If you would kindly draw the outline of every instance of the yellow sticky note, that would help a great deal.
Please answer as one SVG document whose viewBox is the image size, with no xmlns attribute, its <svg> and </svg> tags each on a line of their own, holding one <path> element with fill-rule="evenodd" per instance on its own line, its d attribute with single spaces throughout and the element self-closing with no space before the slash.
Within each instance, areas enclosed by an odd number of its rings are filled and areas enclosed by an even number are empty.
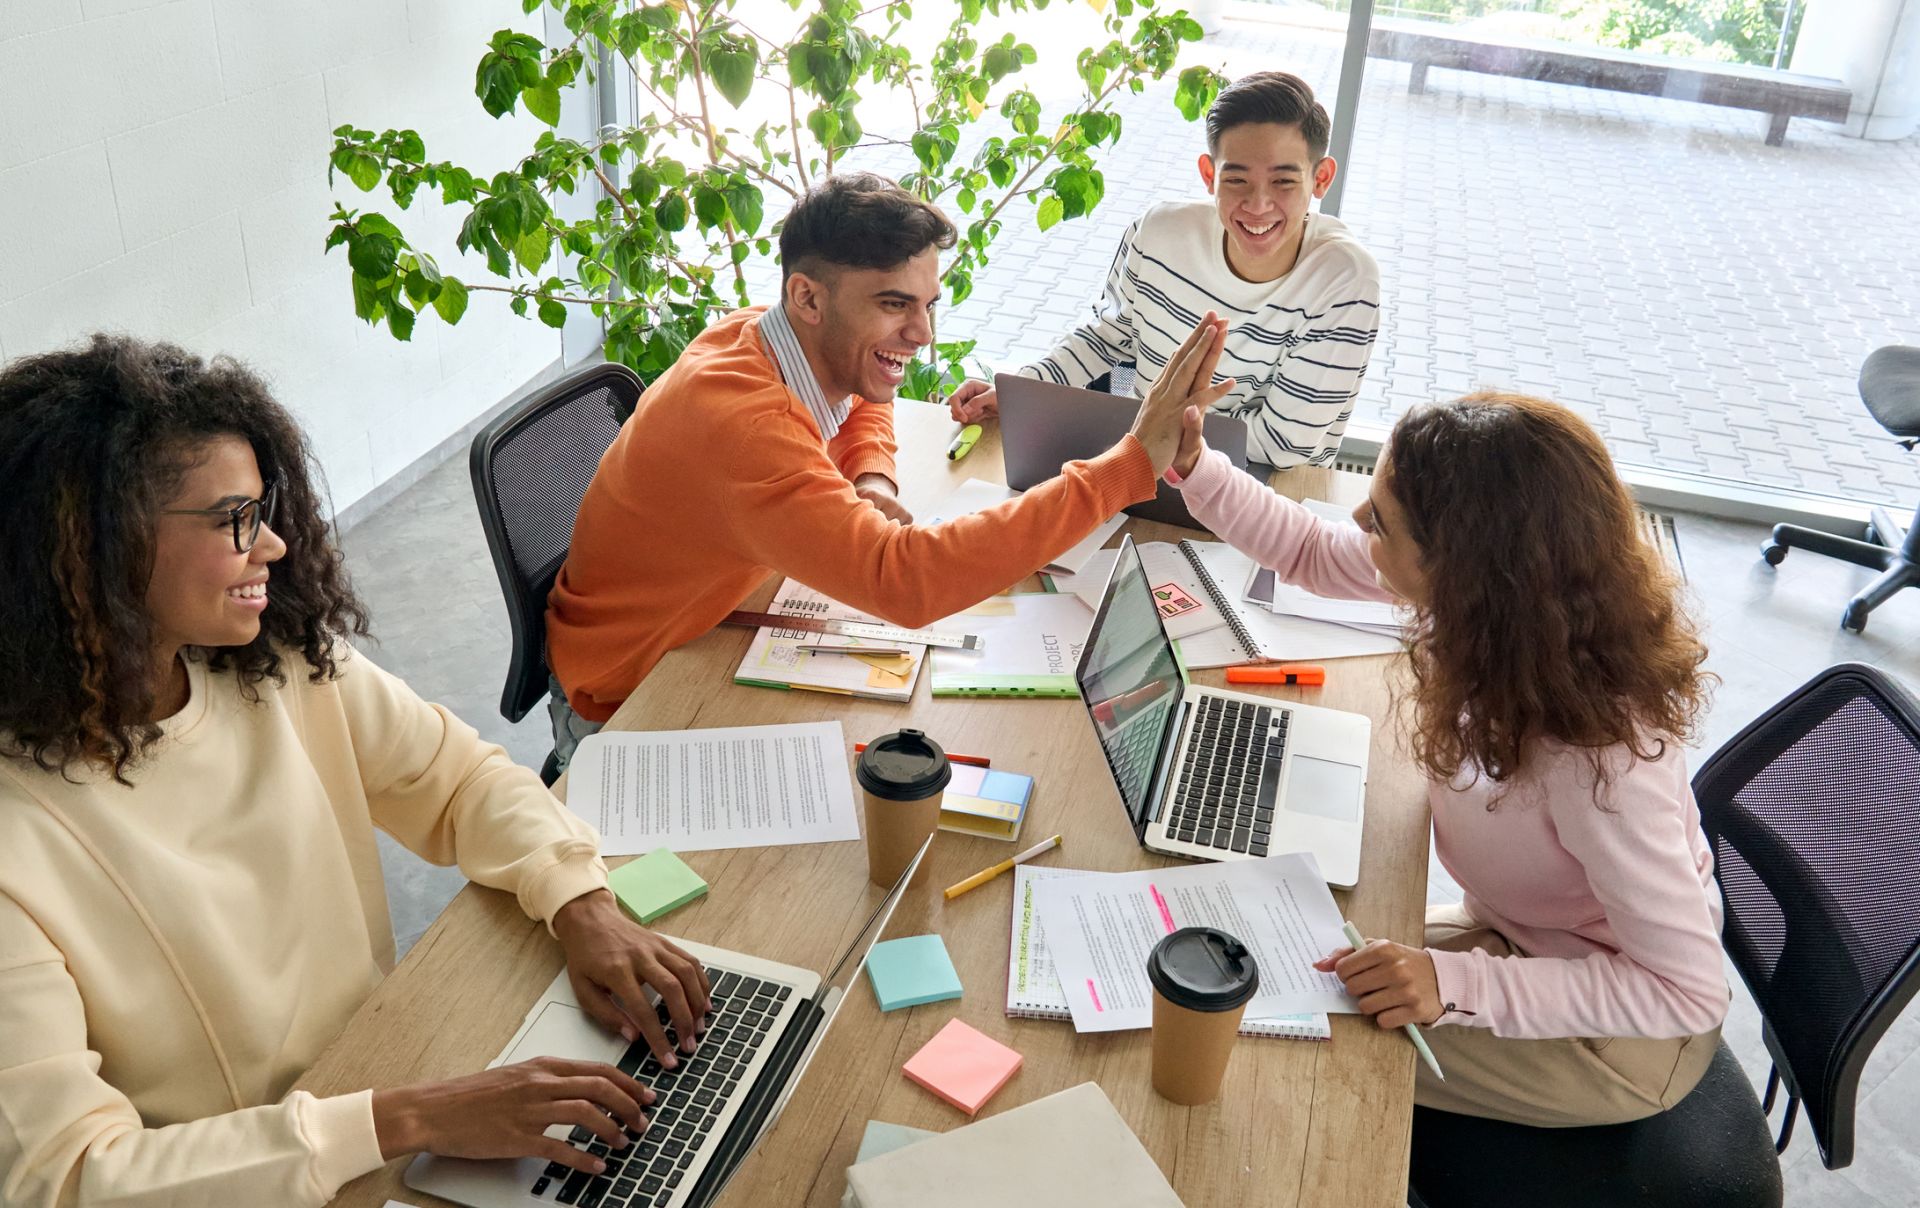
<svg viewBox="0 0 1920 1208">
<path fill-rule="evenodd" d="M 870 667 L 867 679 L 867 687 L 875 689 L 900 689 L 906 687 L 908 675 L 878 667 Z"/>
<path fill-rule="evenodd" d="M 1010 596 L 994 596 L 964 610 L 962 615 L 982 616 L 986 617 L 1015 615 L 1015 604 Z"/>
</svg>

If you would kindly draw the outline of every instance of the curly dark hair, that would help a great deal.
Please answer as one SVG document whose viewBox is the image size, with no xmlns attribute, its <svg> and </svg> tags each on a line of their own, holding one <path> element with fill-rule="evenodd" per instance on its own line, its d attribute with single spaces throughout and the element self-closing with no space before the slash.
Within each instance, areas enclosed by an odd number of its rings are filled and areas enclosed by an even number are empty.
<svg viewBox="0 0 1920 1208">
<path fill-rule="evenodd" d="M 1699 670 L 1707 652 L 1678 599 L 1679 582 L 1641 532 L 1637 508 L 1596 432 L 1569 409 L 1544 399 L 1482 391 L 1441 405 L 1417 407 L 1401 418 L 1390 436 L 1382 484 L 1402 506 L 1427 579 L 1427 600 L 1409 628 L 1413 754 L 1428 775 L 1444 782 L 1470 766 L 1499 784 L 1517 773 L 1531 743 L 1547 738 L 1587 752 L 1597 787 L 1612 776 L 1603 751 L 1623 743 L 1640 759 L 1659 758 L 1667 741 L 1691 738 L 1713 677 Z"/>
<path fill-rule="evenodd" d="M 153 568 L 156 513 L 174 493 L 208 438 L 231 435 L 248 440 L 265 475 L 279 482 L 275 527 L 289 551 L 274 567 L 274 598 L 252 643 L 203 651 L 211 669 L 236 671 L 247 699 L 257 699 L 256 685 L 267 676 L 284 685 L 281 650 L 299 651 L 317 682 L 334 674 L 336 639 L 369 632 L 367 611 L 352 590 L 321 505 L 323 485 L 304 433 L 258 377 L 230 358 L 202 359 L 170 344 L 97 334 L 83 347 L 22 358 L 0 369 L 0 608 L 0 754 L 67 775 L 76 763 L 108 771 L 119 781 L 161 733 L 152 721 L 157 675 L 152 624 L 143 604 Z"/>
</svg>

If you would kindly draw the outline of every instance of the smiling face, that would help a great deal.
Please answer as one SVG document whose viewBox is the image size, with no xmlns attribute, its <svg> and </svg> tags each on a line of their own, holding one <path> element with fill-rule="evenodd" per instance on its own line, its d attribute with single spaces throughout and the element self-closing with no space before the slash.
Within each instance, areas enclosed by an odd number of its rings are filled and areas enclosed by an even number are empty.
<svg viewBox="0 0 1920 1208">
<path fill-rule="evenodd" d="M 231 522 L 225 516 L 163 515 L 156 517 L 153 567 L 144 602 L 153 624 L 156 646 L 167 661 L 182 646 L 233 647 L 248 645 L 259 634 L 262 614 L 268 605 L 269 565 L 283 556 L 288 547 L 270 527 L 263 524 L 250 552 L 236 553 Z M 228 509 L 262 496 L 265 486 L 252 446 L 241 437 L 229 435 L 207 440 L 163 509 Z"/>
<path fill-rule="evenodd" d="M 1411 534 L 1406 512 L 1391 490 L 1388 450 L 1381 450 L 1367 500 L 1354 509 L 1353 516 L 1356 524 L 1369 535 L 1367 551 L 1376 571 L 1376 580 L 1381 588 L 1418 607 L 1424 606 L 1428 597 L 1426 576 L 1422 567 L 1423 551 Z"/>
<path fill-rule="evenodd" d="M 1335 177 L 1335 162 L 1327 156 L 1314 157 L 1298 125 L 1259 122 L 1236 125 L 1222 131 L 1212 154 L 1199 157 L 1200 175 L 1214 198 L 1216 211 L 1225 231 L 1226 250 L 1230 266 L 1239 276 L 1253 281 L 1273 280 L 1291 270 L 1297 257 L 1311 200 L 1323 197 Z"/>
<path fill-rule="evenodd" d="M 786 282 L 786 311 L 829 401 L 853 394 L 872 402 L 890 402 L 904 378 L 907 362 L 933 341 L 931 315 L 939 293 L 938 249 L 930 247 L 896 267 L 875 269 L 828 265 L 819 269 L 819 276 L 794 271 Z"/>
</svg>

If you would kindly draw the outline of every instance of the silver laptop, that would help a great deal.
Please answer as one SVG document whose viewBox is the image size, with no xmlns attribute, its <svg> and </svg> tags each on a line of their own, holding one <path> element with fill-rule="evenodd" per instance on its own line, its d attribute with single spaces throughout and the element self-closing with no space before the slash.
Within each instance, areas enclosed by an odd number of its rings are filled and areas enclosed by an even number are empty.
<svg viewBox="0 0 1920 1208">
<path fill-rule="evenodd" d="M 1136 835 L 1149 850 L 1192 859 L 1234 860 L 1305 851 L 1314 854 L 1328 883 L 1345 889 L 1358 881 L 1371 726 L 1366 716 L 1190 684 L 1160 621 L 1138 553 L 1129 536 L 1123 541 L 1077 669 L 1079 689 Z"/>
<path fill-rule="evenodd" d="M 475 1208 L 536 1208 L 555 1204 L 591 1208 L 687 1208 L 710 1204 L 784 1107 L 928 849 L 929 839 L 827 975 L 682 940 L 673 941 L 704 964 L 712 990 L 712 1021 L 695 1054 L 667 1072 L 652 1057 L 644 1037 L 630 1045 L 589 1018 L 577 1003 L 564 970 L 528 1013 L 518 1032 L 489 1068 L 547 1055 L 613 1063 L 658 1094 L 643 1133 L 627 1131 L 630 1147 L 616 1151 L 586 1129 L 556 1125 L 548 1134 L 607 1161 L 605 1174 L 594 1177 L 542 1159 L 477 1161 L 422 1155 L 407 1168 L 406 1185 Z M 666 1007 L 649 991 L 663 1026 L 668 1024 Z"/>
<path fill-rule="evenodd" d="M 1140 404 L 1137 399 L 1001 373 L 995 377 L 1006 479 L 1011 488 L 1023 491 L 1055 477 L 1066 462 L 1091 458 L 1105 452 L 1130 430 Z M 1248 432 L 1244 421 L 1211 410 L 1203 419 L 1203 432 L 1209 447 L 1226 453 L 1236 467 L 1246 469 Z M 1136 517 L 1194 528 L 1205 528 L 1190 515 L 1181 492 L 1162 480 L 1155 499 L 1125 509 Z"/>
</svg>

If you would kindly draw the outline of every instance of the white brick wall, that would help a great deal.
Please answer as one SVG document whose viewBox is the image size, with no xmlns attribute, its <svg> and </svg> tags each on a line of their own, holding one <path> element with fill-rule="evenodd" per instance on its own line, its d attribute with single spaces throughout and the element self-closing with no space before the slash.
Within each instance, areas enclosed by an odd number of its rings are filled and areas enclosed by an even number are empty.
<svg viewBox="0 0 1920 1208">
<path fill-rule="evenodd" d="M 494 30 L 511 25 L 539 36 L 542 20 L 507 0 L 0 0 L 0 359 L 60 347 L 102 328 L 176 341 L 204 354 L 234 354 L 261 372 L 307 427 L 329 479 L 335 509 L 346 509 L 546 368 L 560 353 L 559 333 L 509 314 L 500 298 L 479 293 L 458 329 L 425 315 L 404 345 L 353 317 L 345 253 L 321 254 L 333 201 L 385 212 L 452 272 L 491 282 L 477 258 L 463 266 L 452 245 L 459 221 L 424 191 L 408 213 L 326 175 L 332 127 L 418 128 L 433 158 L 451 158 L 484 175 L 511 165 L 531 144 L 536 124 L 524 116 L 494 121 L 472 94 L 474 66 Z"/>
</svg>

